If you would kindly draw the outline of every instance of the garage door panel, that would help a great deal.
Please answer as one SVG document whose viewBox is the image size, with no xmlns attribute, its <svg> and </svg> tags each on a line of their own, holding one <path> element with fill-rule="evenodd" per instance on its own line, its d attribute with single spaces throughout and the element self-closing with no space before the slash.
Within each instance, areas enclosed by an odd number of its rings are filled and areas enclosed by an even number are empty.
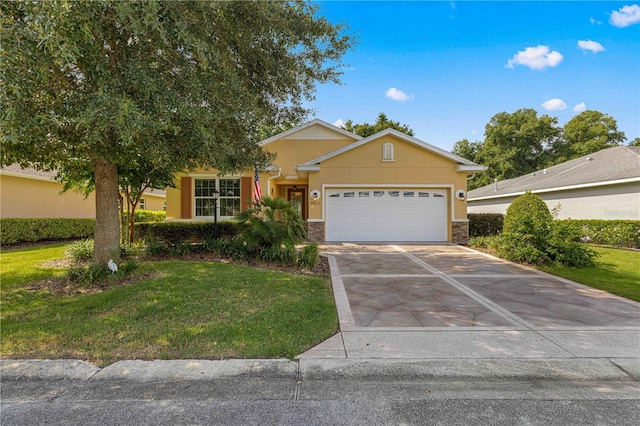
<svg viewBox="0 0 640 426">
<path fill-rule="evenodd" d="M 357 190 L 328 190 L 326 202 L 326 241 L 447 241 L 447 204 L 446 191 L 440 190 L 393 189 L 387 190 L 365 188 Z"/>
</svg>

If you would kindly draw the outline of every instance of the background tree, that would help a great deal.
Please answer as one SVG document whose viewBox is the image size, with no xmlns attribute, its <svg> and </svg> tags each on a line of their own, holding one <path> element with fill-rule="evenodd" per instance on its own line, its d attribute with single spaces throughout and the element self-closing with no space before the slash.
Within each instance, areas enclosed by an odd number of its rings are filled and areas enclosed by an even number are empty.
<svg viewBox="0 0 640 426">
<path fill-rule="evenodd" d="M 376 122 L 373 124 L 365 123 L 359 124 L 355 124 L 350 119 L 345 122 L 342 127 L 348 131 L 363 137 L 367 137 L 379 132 L 388 128 L 392 128 L 413 137 L 414 133 L 413 130 L 408 126 L 404 124 L 400 124 L 399 122 L 388 119 L 385 114 L 381 112 L 378 116 Z"/>
<path fill-rule="evenodd" d="M 485 139 L 476 156 L 475 161 L 488 167 L 486 172 L 478 175 L 473 184 L 473 188 L 485 185 L 493 182 L 494 178 L 503 179 L 514 178 L 534 171 L 544 167 L 547 159 L 547 149 L 559 135 L 561 130 L 557 125 L 557 118 L 546 115 L 539 117 L 534 109 L 520 109 L 511 114 L 504 112 L 494 115 L 485 128 Z"/>
<path fill-rule="evenodd" d="M 478 141 L 471 142 L 467 139 L 462 139 L 464 140 L 457 141 L 454 145 L 451 152 L 454 154 L 474 162 L 479 151 L 482 149 L 483 143 Z"/>
<path fill-rule="evenodd" d="M 628 146 L 640 146 L 640 137 L 636 137 L 635 139 L 629 142 Z"/>
<path fill-rule="evenodd" d="M 577 115 L 567 122 L 564 127 L 562 133 L 562 137 L 558 138 L 553 144 L 551 149 L 549 165 L 557 164 L 610 147 L 619 145 L 625 141 L 626 137 L 624 133 L 618 130 L 616 121 L 613 117 L 595 110 L 586 110 Z"/>
<path fill-rule="evenodd" d="M 301 104 L 311 98 L 317 83 L 338 82 L 340 59 L 353 41 L 343 33 L 344 28 L 315 15 L 317 7 L 303 1 L 241 2 L 81 2 L 54 0 L 43 2 L 0 2 L 0 105 L 1 165 L 16 163 L 44 170 L 58 170 L 61 181 L 83 181 L 89 169 L 95 187 L 96 203 L 95 264 L 106 265 L 109 259 L 119 259 L 118 171 L 135 170 L 153 177 L 154 170 L 169 171 L 212 166 L 225 173 L 266 164 L 270 160 L 259 146 L 258 128 L 299 121 L 307 112 Z M 137 155 L 143 156 L 147 170 L 139 170 Z"/>
</svg>

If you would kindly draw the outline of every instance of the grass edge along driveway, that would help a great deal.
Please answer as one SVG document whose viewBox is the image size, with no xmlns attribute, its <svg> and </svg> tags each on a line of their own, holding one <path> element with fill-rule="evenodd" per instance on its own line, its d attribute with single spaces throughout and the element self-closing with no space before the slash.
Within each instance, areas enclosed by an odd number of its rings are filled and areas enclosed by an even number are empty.
<svg viewBox="0 0 640 426">
<path fill-rule="evenodd" d="M 2 284 L 0 295 L 1 305 L 0 355 L 4 358 L 81 359 L 103 366 L 125 359 L 177 359 L 292 358 L 338 332 L 338 321 L 329 278 L 284 273 L 231 264 L 196 261 L 173 261 L 141 262 L 136 273 L 144 279 L 127 285 L 115 285 L 96 292 L 76 292 L 55 294 L 42 285 L 35 291 L 32 279 L 43 280 L 62 273 L 59 269 L 34 267 L 59 256 L 64 250 L 49 246 L 41 249 L 44 255 L 39 257 L 31 252 L 40 250 L 35 248 L 2 251 L 0 277 Z"/>
<path fill-rule="evenodd" d="M 595 259 L 596 265 L 593 267 L 581 268 L 554 266 L 540 266 L 538 269 L 585 285 L 640 302 L 640 250 L 620 249 L 608 247 L 591 247 L 600 255 Z"/>
</svg>

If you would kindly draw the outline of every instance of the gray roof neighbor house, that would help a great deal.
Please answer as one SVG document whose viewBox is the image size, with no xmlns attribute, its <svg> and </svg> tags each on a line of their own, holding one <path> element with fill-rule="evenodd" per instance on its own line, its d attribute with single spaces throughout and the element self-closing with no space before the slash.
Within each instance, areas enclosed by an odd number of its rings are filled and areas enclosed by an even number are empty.
<svg viewBox="0 0 640 426">
<path fill-rule="evenodd" d="M 508 206 L 515 198 L 526 191 L 530 191 L 540 196 L 550 208 L 560 205 L 559 218 L 606 219 L 640 219 L 640 147 L 620 146 L 606 149 L 516 178 L 499 181 L 468 192 L 468 213 L 505 213 Z"/>
</svg>

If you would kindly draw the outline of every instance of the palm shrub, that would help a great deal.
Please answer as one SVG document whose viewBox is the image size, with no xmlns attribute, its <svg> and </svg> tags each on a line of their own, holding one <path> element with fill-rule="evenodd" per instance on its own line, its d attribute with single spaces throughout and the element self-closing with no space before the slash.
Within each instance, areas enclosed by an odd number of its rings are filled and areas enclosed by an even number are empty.
<svg viewBox="0 0 640 426">
<path fill-rule="evenodd" d="M 271 261 L 276 260 L 290 262 L 292 249 L 295 245 L 304 241 L 307 235 L 304 222 L 300 214 L 293 204 L 281 198 L 265 197 L 255 203 L 253 208 L 241 212 L 236 218 L 239 224 L 239 230 L 236 245 L 241 244 L 246 252 L 252 254 L 256 257 Z"/>
</svg>

